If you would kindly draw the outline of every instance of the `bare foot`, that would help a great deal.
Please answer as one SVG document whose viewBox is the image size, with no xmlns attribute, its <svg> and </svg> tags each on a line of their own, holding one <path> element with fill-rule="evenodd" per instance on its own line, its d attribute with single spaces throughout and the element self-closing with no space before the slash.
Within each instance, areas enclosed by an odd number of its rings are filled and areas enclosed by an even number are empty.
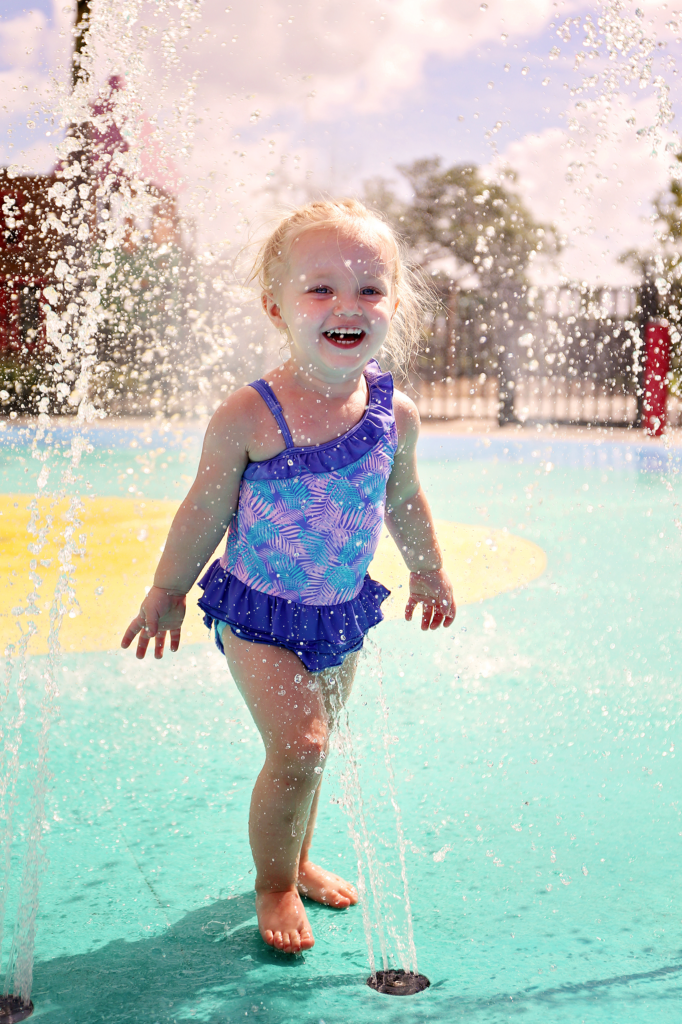
<svg viewBox="0 0 682 1024">
<path fill-rule="evenodd" d="M 358 895 L 354 886 L 337 875 L 322 868 L 308 861 L 299 865 L 298 887 L 299 891 L 308 898 L 320 903 L 341 909 L 357 903 Z"/>
<path fill-rule="evenodd" d="M 299 894 L 295 891 L 256 892 L 256 908 L 260 933 L 265 942 L 276 949 L 286 953 L 296 954 L 309 949 L 314 945 L 314 938 Z"/>
</svg>

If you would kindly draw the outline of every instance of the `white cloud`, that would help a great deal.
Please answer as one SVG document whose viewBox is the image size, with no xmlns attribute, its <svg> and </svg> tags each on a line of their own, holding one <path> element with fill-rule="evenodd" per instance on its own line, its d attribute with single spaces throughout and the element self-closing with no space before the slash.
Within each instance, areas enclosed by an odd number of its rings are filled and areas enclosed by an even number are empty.
<svg viewBox="0 0 682 1024">
<path fill-rule="evenodd" d="M 238 0 L 226 14 L 222 0 L 206 0 L 201 22 L 212 29 L 200 39 L 204 79 L 224 85 L 240 112 L 245 101 L 252 111 L 254 98 L 269 111 L 288 104 L 303 105 L 311 117 L 328 118 L 336 107 L 367 111 L 389 108 L 419 82 L 425 62 L 430 56 L 461 57 L 486 41 L 498 40 L 502 31 L 514 36 L 538 34 L 555 11 L 551 0 L 489 0 L 489 4 L 455 3 L 450 0 L 397 0 L 390 4 L 374 0 L 351 6 L 343 0 L 309 0 L 284 7 L 280 0 L 266 0 L 258 6 L 249 0 Z"/>
<path fill-rule="evenodd" d="M 393 111 L 419 84 L 426 62 L 435 56 L 446 58 L 461 57 L 487 41 L 498 41 L 503 30 L 512 39 L 538 33 L 548 21 L 554 9 L 551 0 L 491 0 L 484 11 L 479 3 L 455 4 L 448 0 L 397 0 L 391 4 L 369 0 L 355 7 L 339 0 L 310 0 L 284 8 L 279 0 L 266 0 L 260 5 L 238 0 L 227 14 L 222 0 L 205 0 L 201 19 L 178 54 L 181 80 L 201 68 L 193 107 L 200 121 L 194 127 L 189 174 L 199 193 L 207 188 L 211 196 L 185 197 L 204 227 L 200 233 L 213 241 L 233 237 L 241 220 L 267 215 L 278 175 L 289 179 L 294 189 L 278 188 L 276 198 L 280 201 L 301 196 L 306 180 L 320 189 L 327 187 L 327 152 L 309 148 L 295 152 L 285 124 L 291 118 L 320 123 L 351 112 Z M 161 78 L 157 43 L 143 60 Z M 267 134 L 255 139 L 259 123 L 269 123 Z M 282 125 L 272 129 L 273 119 Z"/>
<path fill-rule="evenodd" d="M 25 13 L 18 17 L 6 22 L 0 22 L 0 63 L 7 67 L 19 68 L 36 67 L 44 55 L 44 47 L 45 31 L 47 20 L 43 12 L 33 10 Z"/>
<path fill-rule="evenodd" d="M 308 184 L 324 189 L 328 155 L 320 144 L 294 152 L 288 122 L 316 122 L 317 132 L 341 113 L 394 112 L 415 93 L 430 59 L 456 60 L 509 34 L 508 48 L 518 41 L 517 56 L 558 14 L 553 0 L 494 0 L 457 3 L 452 0 L 366 0 L 307 0 L 286 6 L 281 0 L 230 0 L 204 0 L 199 18 L 194 2 L 179 0 L 162 13 L 152 0 L 127 0 L 127 4 L 94 4 L 94 78 L 100 83 L 114 70 L 125 74 L 128 84 L 127 104 L 140 126 L 146 113 L 158 131 L 157 140 L 188 180 L 182 199 L 189 214 L 197 219 L 199 240 L 213 245 L 242 236 L 255 215 L 264 216 L 274 199 L 301 198 Z M 615 261 L 619 253 L 650 237 L 650 199 L 667 182 L 666 158 L 649 158 L 650 143 L 636 137 L 636 128 L 651 123 L 652 109 L 641 103 L 636 108 L 637 125 L 628 125 L 629 108 L 621 102 L 603 118 L 597 101 L 572 112 L 577 130 L 553 128 L 510 145 L 503 158 L 519 172 L 519 186 L 538 218 L 556 223 L 568 239 L 561 266 L 566 275 L 624 279 L 628 272 Z M 0 57 L 10 66 L 0 73 L 0 88 L 11 122 L 25 124 L 39 104 L 57 108 L 69 89 L 74 1 L 55 0 L 51 25 L 40 12 L 31 11 L 0 25 Z M 635 15 L 635 1 L 627 1 L 619 18 L 627 15 L 630 34 L 641 24 L 671 41 L 682 31 L 662 0 L 639 0 L 645 18 Z M 49 167 L 49 142 L 36 138 L 20 161 L 36 171 Z M 579 48 L 582 31 L 559 45 L 565 58 Z M 579 3 L 571 0 L 561 7 L 561 19 L 579 11 Z M 146 140 L 131 138 L 132 147 L 142 155 Z M 601 62 L 585 60 L 590 72 Z"/>
<path fill-rule="evenodd" d="M 629 249 L 645 249 L 653 243 L 652 198 L 666 188 L 671 176 L 672 156 L 662 145 L 653 156 L 649 139 L 637 135 L 638 129 L 653 124 L 655 113 L 653 98 L 643 101 L 633 108 L 624 96 L 617 96 L 609 108 L 604 100 L 591 102 L 568 112 L 569 130 L 554 128 L 512 143 L 494 168 L 498 173 L 506 163 L 518 173 L 516 187 L 538 219 L 555 225 L 564 236 L 566 244 L 555 269 L 544 267 L 537 270 L 544 280 L 561 275 L 573 280 L 615 285 L 634 283 L 637 277 L 617 259 Z"/>
<path fill-rule="evenodd" d="M 16 162 L 31 172 L 45 172 L 54 164 L 54 149 L 46 139 L 41 138 L 45 116 L 49 119 L 56 109 L 60 84 L 64 86 L 70 75 L 71 26 L 74 18 L 59 0 L 55 0 L 51 25 L 42 11 L 30 10 L 15 18 L 0 22 L 0 98 L 0 160 L 4 163 Z"/>
</svg>

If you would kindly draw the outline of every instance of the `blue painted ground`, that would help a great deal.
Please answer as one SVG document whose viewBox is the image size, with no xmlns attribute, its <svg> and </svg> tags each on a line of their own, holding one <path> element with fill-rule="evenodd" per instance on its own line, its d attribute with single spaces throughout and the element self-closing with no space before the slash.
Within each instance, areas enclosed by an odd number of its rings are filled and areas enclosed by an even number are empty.
<svg viewBox="0 0 682 1024">
<path fill-rule="evenodd" d="M 682 919 L 677 892 L 682 838 L 679 729 L 682 701 L 679 628 L 681 550 L 675 461 L 627 446 L 549 446 L 530 441 L 493 449 L 479 441 L 428 438 L 424 443 L 423 477 L 437 517 L 505 527 L 540 544 L 548 554 L 548 572 L 525 590 L 462 609 L 452 633 L 426 637 L 396 620 L 381 625 L 366 659 L 351 704 L 351 720 L 371 838 L 383 865 L 385 915 L 402 928 L 395 822 L 387 790 L 377 673 L 381 671 L 389 712 L 390 747 L 405 827 L 419 966 L 433 986 L 409 1001 L 379 995 L 367 989 L 368 957 L 360 910 L 309 909 L 318 944 L 295 961 L 265 949 L 256 933 L 246 823 L 250 788 L 261 761 L 261 744 L 215 649 L 188 646 L 169 662 L 141 664 L 122 652 L 64 659 L 59 717 L 53 725 L 47 871 L 40 909 L 34 995 L 37 1019 L 46 1024 L 234 1022 L 257 1016 L 273 1024 L 447 1021 L 618 1024 L 677 1024 L 682 986 Z M 126 493 L 132 485 L 151 498 L 178 495 L 196 460 L 196 439 L 184 448 L 152 440 L 155 457 L 118 440 L 85 456 L 83 478 L 95 493 Z M 353 878 L 357 868 L 341 808 L 343 757 L 336 753 L 330 766 L 315 850 L 321 860 Z M 33 660 L 29 684 L 30 718 L 40 700 L 41 659 Z M 14 457 L 2 470 L 5 490 L 21 488 Z M 37 463 L 28 458 L 25 488 L 30 491 Z M 24 756 L 29 760 L 36 736 L 28 729 Z"/>
</svg>

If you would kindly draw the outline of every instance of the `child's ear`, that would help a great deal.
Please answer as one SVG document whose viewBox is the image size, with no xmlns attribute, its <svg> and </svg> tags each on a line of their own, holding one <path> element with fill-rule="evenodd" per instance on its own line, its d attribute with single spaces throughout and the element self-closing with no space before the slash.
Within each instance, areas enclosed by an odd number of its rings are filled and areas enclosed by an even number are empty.
<svg viewBox="0 0 682 1024">
<path fill-rule="evenodd" d="M 282 317 L 279 305 L 272 293 L 263 292 L 261 298 L 263 308 L 270 321 L 280 330 L 286 330 L 287 326 Z"/>
</svg>

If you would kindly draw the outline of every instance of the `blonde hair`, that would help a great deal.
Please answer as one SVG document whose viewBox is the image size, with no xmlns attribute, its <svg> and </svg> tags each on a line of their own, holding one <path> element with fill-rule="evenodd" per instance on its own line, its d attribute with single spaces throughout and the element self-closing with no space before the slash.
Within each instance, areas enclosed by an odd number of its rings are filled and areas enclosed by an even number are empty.
<svg viewBox="0 0 682 1024">
<path fill-rule="evenodd" d="M 305 230 L 335 228 L 364 242 L 378 241 L 386 264 L 391 269 L 394 294 L 399 301 L 381 354 L 390 365 L 386 367 L 407 375 L 424 337 L 432 322 L 437 304 L 433 287 L 409 257 L 405 242 L 379 214 L 351 197 L 310 202 L 286 214 L 260 249 L 252 269 L 251 279 L 257 279 L 264 292 L 271 292 L 279 270 L 287 262 L 292 246 Z"/>
</svg>

